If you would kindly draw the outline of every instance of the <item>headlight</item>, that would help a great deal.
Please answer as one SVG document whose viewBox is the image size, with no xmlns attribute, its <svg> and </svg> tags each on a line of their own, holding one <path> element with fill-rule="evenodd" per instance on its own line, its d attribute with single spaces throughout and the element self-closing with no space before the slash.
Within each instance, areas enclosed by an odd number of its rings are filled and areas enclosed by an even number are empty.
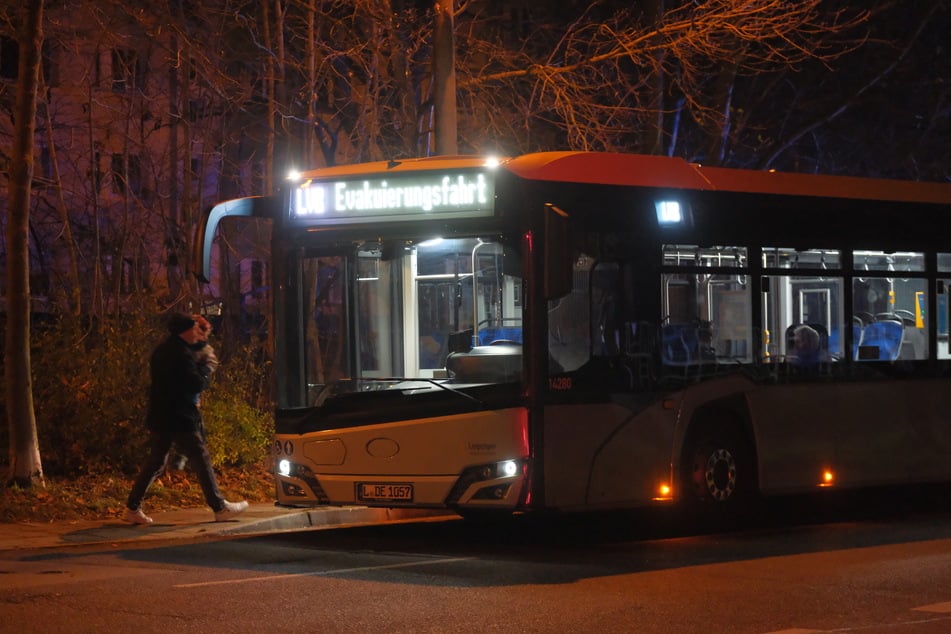
<svg viewBox="0 0 951 634">
<path fill-rule="evenodd" d="M 518 466 L 515 460 L 510 460 L 499 463 L 499 469 L 500 475 L 504 477 L 511 477 L 516 475 L 518 471 Z"/>
</svg>

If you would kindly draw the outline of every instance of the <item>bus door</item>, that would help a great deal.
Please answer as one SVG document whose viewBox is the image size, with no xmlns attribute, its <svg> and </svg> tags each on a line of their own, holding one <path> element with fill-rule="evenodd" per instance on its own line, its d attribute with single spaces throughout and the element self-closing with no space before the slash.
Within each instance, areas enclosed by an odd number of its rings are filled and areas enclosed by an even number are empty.
<svg viewBox="0 0 951 634">
<path fill-rule="evenodd" d="M 656 498 L 659 483 L 669 483 L 671 442 L 673 413 L 659 407 L 651 388 L 643 381 L 651 371 L 650 354 L 644 353 L 645 364 L 627 350 L 634 340 L 653 341 L 656 324 L 636 323 L 626 312 L 638 291 L 624 288 L 633 283 L 630 265 L 612 253 L 595 254 L 568 252 L 572 264 L 571 287 L 565 294 L 547 301 L 547 386 L 544 409 L 544 477 L 545 505 L 561 510 L 607 508 L 647 503 Z M 647 289 L 638 289 L 643 298 Z"/>
<path fill-rule="evenodd" d="M 522 291 L 518 257 L 501 243 L 474 238 L 421 241 L 410 248 L 402 260 L 402 277 L 406 291 L 403 297 L 404 338 L 406 375 L 430 378 L 447 378 L 447 359 L 452 352 L 466 352 L 475 347 L 505 344 L 522 345 Z"/>
</svg>

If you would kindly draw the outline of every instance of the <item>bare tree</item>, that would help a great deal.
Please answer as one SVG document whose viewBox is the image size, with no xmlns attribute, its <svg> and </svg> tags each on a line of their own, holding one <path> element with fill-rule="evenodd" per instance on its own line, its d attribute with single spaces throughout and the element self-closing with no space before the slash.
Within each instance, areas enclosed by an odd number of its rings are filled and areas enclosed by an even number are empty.
<svg viewBox="0 0 951 634">
<path fill-rule="evenodd" d="M 790 3 L 779 0 L 724 0 L 706 3 L 678 2 L 659 15 L 656 3 L 645 16 L 628 10 L 601 15 L 595 3 L 554 40 L 543 26 L 522 50 L 508 51 L 489 42 L 470 39 L 459 49 L 468 52 L 460 64 L 460 89 L 479 117 L 489 113 L 492 126 L 500 131 L 519 130 L 518 121 L 507 120 L 505 115 L 551 128 L 550 138 L 572 148 L 612 150 L 627 149 L 660 150 L 655 139 L 658 116 L 658 84 L 662 78 L 665 94 L 678 101 L 707 138 L 702 154 L 725 154 L 723 145 L 731 124 L 731 93 L 736 77 L 792 68 L 808 60 L 830 61 L 855 47 L 854 30 L 867 18 L 867 12 L 826 11 L 821 0 Z M 535 124 L 516 137 L 515 151 L 525 151 L 538 145 L 526 132 L 539 127 Z M 677 130 L 668 128 L 666 134 L 669 143 Z M 676 110 L 661 106 L 668 115 Z"/>
<path fill-rule="evenodd" d="M 7 225 L 7 317 L 5 347 L 5 380 L 7 415 L 10 427 L 10 478 L 13 483 L 26 487 L 45 484 L 38 442 L 32 394 L 30 343 L 30 303 L 28 233 L 37 93 L 43 33 L 43 0 L 29 0 L 20 8 L 18 33 L 19 61 L 15 113 L 15 133 L 9 185 L 9 215 Z"/>
<path fill-rule="evenodd" d="M 68 281 L 66 285 L 51 285 L 51 290 L 55 292 L 61 289 L 62 303 L 66 311 L 74 315 L 79 315 L 82 311 L 82 286 L 80 280 L 79 251 L 73 233 L 60 167 L 54 130 L 54 125 L 50 102 L 45 99 L 43 122 L 51 169 L 52 183 L 55 194 L 52 204 L 56 208 L 62 229 L 55 233 L 62 237 L 61 241 L 68 255 L 68 263 L 66 277 Z M 44 87 L 46 78 L 42 76 L 41 67 L 41 88 Z M 54 296 L 53 301 L 54 305 L 58 303 Z M 46 90 L 41 90 L 41 94 L 45 94 Z"/>
<path fill-rule="evenodd" d="M 801 128 L 793 131 L 766 156 L 762 160 L 761 167 L 767 169 L 772 167 L 780 155 L 815 130 L 827 124 L 841 115 L 858 101 L 868 91 L 885 80 L 899 65 L 908 55 L 929 23 L 939 11 L 939 4 L 935 3 L 928 7 L 920 19 L 911 37 L 900 50 L 896 56 L 877 72 L 872 75 L 852 92 L 845 95 L 843 99 L 828 111 L 822 111 L 815 113 L 814 117 Z"/>
</svg>

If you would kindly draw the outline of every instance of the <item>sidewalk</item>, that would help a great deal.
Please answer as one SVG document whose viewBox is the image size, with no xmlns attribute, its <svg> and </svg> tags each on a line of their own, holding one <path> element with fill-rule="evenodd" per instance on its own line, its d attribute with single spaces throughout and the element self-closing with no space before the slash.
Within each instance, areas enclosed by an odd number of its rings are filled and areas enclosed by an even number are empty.
<svg viewBox="0 0 951 634">
<path fill-rule="evenodd" d="M 451 515 L 449 511 L 368 508 L 364 507 L 326 507 L 310 509 L 283 508 L 270 504 L 253 504 L 234 520 L 216 523 L 210 510 L 203 508 L 150 513 L 154 520 L 154 524 L 143 526 L 129 525 L 117 517 L 98 520 L 81 520 L 44 523 L 24 523 L 0 524 L 0 552 L 16 550 L 106 544 L 137 543 L 186 539 L 199 539 L 218 536 L 268 533 L 276 531 L 377 522 L 381 521 Z"/>
</svg>

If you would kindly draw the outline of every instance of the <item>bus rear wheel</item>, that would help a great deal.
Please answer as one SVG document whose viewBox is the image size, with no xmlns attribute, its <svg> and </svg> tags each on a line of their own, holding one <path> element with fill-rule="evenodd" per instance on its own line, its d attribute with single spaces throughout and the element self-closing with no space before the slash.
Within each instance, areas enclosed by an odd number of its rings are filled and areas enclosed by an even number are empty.
<svg viewBox="0 0 951 634">
<path fill-rule="evenodd" d="M 690 505 L 700 510 L 713 510 L 727 512 L 737 512 L 750 506 L 757 486 L 751 445 L 740 432 L 727 428 L 714 428 L 707 432 L 696 435 L 685 454 L 686 460 L 684 478 Z"/>
</svg>

